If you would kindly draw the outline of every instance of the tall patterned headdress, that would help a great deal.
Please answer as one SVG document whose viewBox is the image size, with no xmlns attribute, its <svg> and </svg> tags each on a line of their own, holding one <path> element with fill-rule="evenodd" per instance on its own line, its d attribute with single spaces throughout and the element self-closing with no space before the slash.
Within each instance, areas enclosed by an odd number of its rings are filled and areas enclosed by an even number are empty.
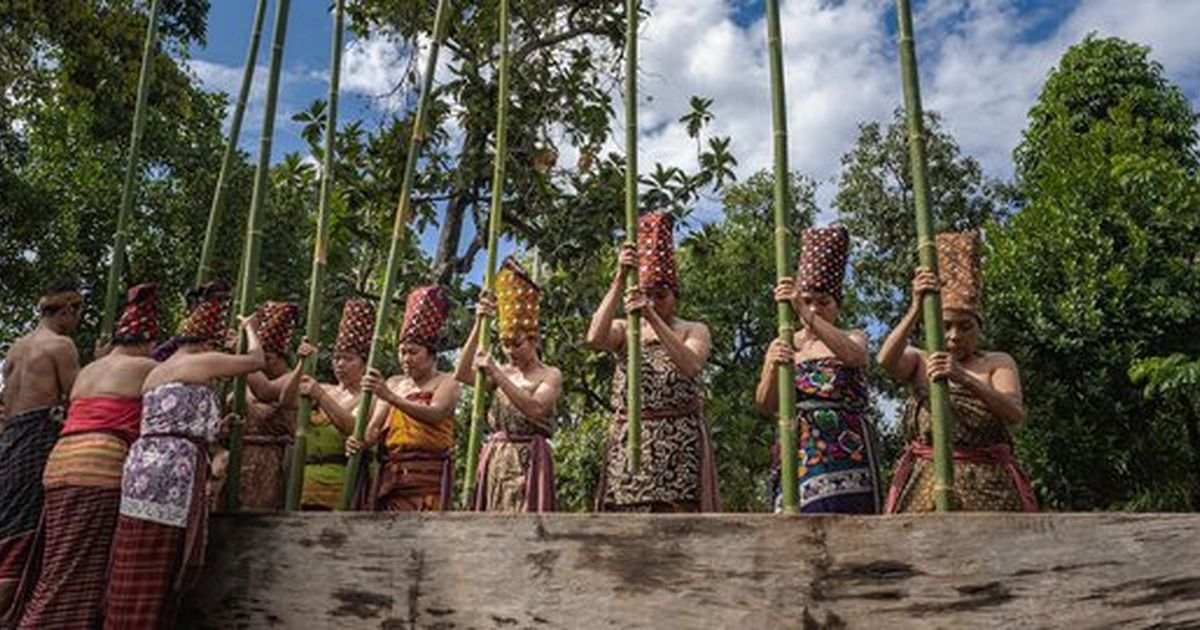
<svg viewBox="0 0 1200 630">
<path fill-rule="evenodd" d="M 230 298 L 227 291 L 218 291 L 206 294 L 202 291 L 195 294 L 194 304 L 187 318 L 182 323 L 178 334 L 182 342 L 223 342 L 225 337 L 227 323 L 229 318 Z"/>
<path fill-rule="evenodd" d="M 118 344 L 134 344 L 152 341 L 159 335 L 156 288 L 154 283 L 143 283 L 130 288 L 127 294 L 127 299 L 113 337 L 113 341 Z"/>
<path fill-rule="evenodd" d="M 335 352 L 341 353 L 345 352 L 357 354 L 366 360 L 370 351 L 374 329 L 375 310 L 371 302 L 361 298 L 351 298 L 345 303 L 339 325 L 337 337 L 335 341 Z"/>
<path fill-rule="evenodd" d="M 797 288 L 802 291 L 818 292 L 832 296 L 839 303 L 843 296 L 845 270 L 849 254 L 850 240 L 848 230 L 840 225 L 823 228 L 808 228 L 802 234 L 797 276 Z"/>
<path fill-rule="evenodd" d="M 660 288 L 665 288 L 678 295 L 679 283 L 674 251 L 673 225 L 674 219 L 668 212 L 651 212 L 640 217 L 638 230 L 639 275 L 641 288 L 647 291 Z"/>
<path fill-rule="evenodd" d="M 438 346 L 440 331 L 449 313 L 449 302 L 442 288 L 437 285 L 427 285 L 414 289 L 408 296 L 402 325 L 399 337 L 399 343 L 416 343 L 435 350 Z"/>
<path fill-rule="evenodd" d="M 501 339 L 511 339 L 520 335 L 535 338 L 539 335 L 539 318 L 541 290 L 516 260 L 509 256 L 504 262 L 495 280 L 499 330 Z"/>
<path fill-rule="evenodd" d="M 259 333 L 264 351 L 284 355 L 290 351 L 291 341 L 298 318 L 298 309 L 296 305 L 291 303 L 278 301 L 268 301 L 260 306 L 258 313 L 260 320 Z"/>
<path fill-rule="evenodd" d="M 937 234 L 936 238 L 941 294 L 942 308 L 967 312 L 982 321 L 982 281 L 979 233 L 975 232 Z"/>
</svg>

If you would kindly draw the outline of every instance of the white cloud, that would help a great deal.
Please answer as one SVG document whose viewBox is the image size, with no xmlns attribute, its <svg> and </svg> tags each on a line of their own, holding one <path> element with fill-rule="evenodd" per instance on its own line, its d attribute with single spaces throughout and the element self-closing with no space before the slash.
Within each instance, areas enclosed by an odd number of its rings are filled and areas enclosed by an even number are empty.
<svg viewBox="0 0 1200 630">
<path fill-rule="evenodd" d="M 298 134 L 298 124 L 290 120 L 292 115 L 306 108 L 311 100 L 326 97 L 325 77 L 299 66 L 285 68 L 280 74 L 279 97 L 276 107 L 275 125 L 277 130 L 283 127 L 293 128 Z M 226 93 L 228 102 L 225 132 L 229 131 L 230 120 L 241 86 L 244 68 L 240 66 L 231 66 L 200 59 L 185 59 L 182 63 L 199 81 L 205 90 Z M 258 64 L 255 68 L 242 125 L 240 143 L 242 147 L 252 146 L 262 127 L 265 111 L 265 97 L 269 71 L 268 65 Z"/>
</svg>

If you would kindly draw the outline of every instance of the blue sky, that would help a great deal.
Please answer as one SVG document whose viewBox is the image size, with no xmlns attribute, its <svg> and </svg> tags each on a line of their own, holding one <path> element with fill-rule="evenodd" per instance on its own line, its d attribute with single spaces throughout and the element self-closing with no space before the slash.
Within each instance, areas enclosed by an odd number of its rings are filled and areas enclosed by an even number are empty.
<svg viewBox="0 0 1200 630">
<path fill-rule="evenodd" d="M 939 111 L 966 153 L 978 158 L 992 176 L 1010 175 L 1010 157 L 1043 80 L 1066 48 L 1090 32 L 1123 37 L 1150 46 L 1168 74 L 1195 102 L 1200 90 L 1200 41 L 1191 30 L 1200 22 L 1199 0 L 923 0 L 917 2 L 916 22 L 925 106 Z M 647 169 L 657 162 L 687 166 L 695 163 L 695 146 L 677 122 L 693 93 L 714 98 L 714 134 L 731 136 L 742 177 L 770 165 L 770 106 L 765 59 L 761 0 L 646 0 L 652 15 L 642 25 L 639 85 L 641 93 L 639 157 Z M 819 200 L 826 202 L 832 195 L 840 156 L 851 147 L 859 121 L 887 119 L 901 99 L 894 49 L 895 9 L 889 0 L 781 0 L 788 90 L 791 165 L 820 181 Z M 292 3 L 274 155 L 307 150 L 290 116 L 326 94 L 331 21 L 326 0 L 304 0 Z M 358 41 L 348 35 L 343 74 L 341 120 L 362 119 L 371 128 L 395 110 L 396 101 L 383 98 L 410 60 L 409 51 L 381 36 Z M 209 90 L 237 91 L 254 3 L 249 0 L 212 0 L 207 46 L 193 50 L 191 63 L 198 80 Z M 261 100 L 274 10 L 272 5 L 265 28 L 255 92 L 243 132 L 242 148 L 253 151 L 262 119 Z M 574 164 L 568 149 L 559 163 Z M 426 233 L 422 242 L 431 249 L 433 236 Z"/>
</svg>

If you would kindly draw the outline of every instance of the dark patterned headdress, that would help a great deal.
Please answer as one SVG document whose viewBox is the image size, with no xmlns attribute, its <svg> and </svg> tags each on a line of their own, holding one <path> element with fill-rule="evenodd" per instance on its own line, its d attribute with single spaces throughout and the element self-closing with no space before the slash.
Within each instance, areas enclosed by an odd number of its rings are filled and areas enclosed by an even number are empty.
<svg viewBox="0 0 1200 630">
<path fill-rule="evenodd" d="M 184 343 L 207 342 L 224 342 L 229 316 L 230 298 L 227 292 L 215 292 L 207 296 L 197 295 L 194 305 L 190 313 L 180 326 L 179 336 Z"/>
<path fill-rule="evenodd" d="M 668 212 L 651 212 L 640 217 L 638 228 L 639 276 L 641 289 L 646 290 L 665 288 L 678 295 L 679 283 L 674 253 L 673 218 Z"/>
<path fill-rule="evenodd" d="M 803 231 L 797 274 L 797 290 L 823 293 L 833 297 L 838 303 L 842 299 L 845 270 L 849 253 L 850 240 L 848 231 L 842 225 L 824 228 L 810 228 Z"/>
<path fill-rule="evenodd" d="M 416 343 L 437 350 L 440 330 L 447 318 L 449 311 L 449 302 L 440 286 L 436 285 L 426 285 L 415 289 L 408 295 L 402 326 L 399 337 L 399 343 Z"/>
<path fill-rule="evenodd" d="M 352 298 L 345 303 L 335 343 L 335 353 L 347 352 L 357 354 L 366 359 L 370 351 L 374 329 L 375 311 L 370 301 L 360 298 Z"/>
<path fill-rule="evenodd" d="M 942 305 L 943 309 L 951 309 L 967 312 L 982 320 L 982 283 L 979 234 L 975 232 L 937 234 L 936 240 Z"/>
<path fill-rule="evenodd" d="M 277 301 L 268 301 L 260 306 L 258 313 L 260 320 L 259 333 L 264 351 L 285 356 L 289 351 L 298 316 L 298 310 L 295 304 Z"/>
<path fill-rule="evenodd" d="M 156 286 L 152 283 L 143 283 L 129 289 L 125 305 L 114 334 L 113 341 L 119 344 L 133 344 L 153 341 L 159 335 L 159 327 L 157 315 L 157 307 Z"/>
<path fill-rule="evenodd" d="M 511 339 L 521 335 L 529 337 L 537 337 L 539 333 L 539 317 L 541 290 L 516 260 L 510 257 L 506 259 L 495 281 L 499 331 L 501 339 Z"/>
</svg>

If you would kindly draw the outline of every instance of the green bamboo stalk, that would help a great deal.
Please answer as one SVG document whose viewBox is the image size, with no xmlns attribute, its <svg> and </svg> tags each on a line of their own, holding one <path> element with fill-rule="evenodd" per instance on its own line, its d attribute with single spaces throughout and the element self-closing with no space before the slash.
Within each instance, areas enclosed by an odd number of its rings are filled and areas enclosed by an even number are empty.
<svg viewBox="0 0 1200 630">
<path fill-rule="evenodd" d="M 122 188 L 121 204 L 119 209 L 111 263 L 108 276 L 100 329 L 100 339 L 111 340 L 113 332 L 126 260 L 126 243 L 128 236 L 128 223 L 134 202 L 135 188 L 138 173 L 140 145 L 144 134 L 146 118 L 146 106 L 152 72 L 158 29 L 159 0 L 151 0 L 139 77 L 127 165 Z"/>
<path fill-rule="evenodd" d="M 777 281 L 791 276 L 788 218 L 787 214 L 790 207 L 789 171 L 787 147 L 787 124 L 785 78 L 782 56 L 782 41 L 778 0 L 766 0 L 766 15 L 768 34 L 768 52 L 772 101 L 774 145 L 774 245 Z M 778 436 L 781 460 L 780 477 L 783 513 L 795 514 L 798 510 L 796 449 L 797 445 L 796 428 L 794 424 L 794 397 L 793 366 L 789 363 L 777 367 L 778 391 Z M 792 346 L 794 334 L 794 319 L 791 305 L 786 301 L 778 301 L 777 306 L 778 336 Z"/>
<path fill-rule="evenodd" d="M 501 229 L 503 209 L 502 205 L 507 155 L 506 116 L 508 108 L 509 80 L 509 49 L 508 0 L 499 0 L 498 28 L 500 51 L 498 74 L 498 94 L 494 165 L 484 284 L 484 290 L 487 295 L 494 295 L 498 243 Z M 471 506 L 474 497 L 476 476 L 482 429 L 483 418 L 486 412 L 486 375 L 482 369 L 478 369 L 475 375 L 472 405 L 472 415 L 469 432 L 466 471 L 464 475 L 462 495 L 462 506 Z M 478 347 L 481 352 L 489 352 L 491 348 L 491 318 L 483 318 L 480 323 Z"/>
<path fill-rule="evenodd" d="M 625 127 L 626 157 L 625 188 L 625 218 L 626 244 L 637 244 L 638 211 L 637 107 L 637 45 L 639 0 L 626 0 L 625 94 L 624 99 L 626 123 Z M 641 465 L 641 363 L 641 313 L 628 312 L 626 349 L 627 359 L 627 399 L 626 403 L 627 421 L 627 462 L 630 472 L 639 472 Z M 626 291 L 640 287 L 637 267 L 628 270 L 625 279 Z"/>
<path fill-rule="evenodd" d="M 244 66 L 242 82 L 231 120 L 230 133 L 224 152 L 217 183 L 212 202 L 195 283 L 197 287 L 210 280 L 213 272 L 212 260 L 214 256 L 218 228 L 220 219 L 231 182 L 229 172 L 236 156 L 240 133 L 254 74 L 263 24 L 266 11 L 267 0 L 258 0 L 254 15 L 250 41 Z"/>
<path fill-rule="evenodd" d="M 425 130 L 434 78 L 440 49 L 446 31 L 449 12 L 447 0 L 438 0 L 431 45 L 424 72 L 422 87 L 414 120 L 402 183 L 401 195 L 395 218 L 383 288 L 377 313 L 374 333 L 366 367 L 371 370 L 377 366 L 382 346 L 380 341 L 384 336 L 389 322 L 399 267 L 402 241 L 407 233 L 407 225 L 412 213 L 411 198 L 417 163 L 427 135 Z M 360 465 L 363 454 L 360 452 L 351 457 L 347 465 L 345 483 L 339 509 L 346 510 L 350 508 L 357 484 Z M 359 441 L 363 440 L 373 403 L 373 395 L 364 391 L 357 410 L 354 435 Z"/>
<path fill-rule="evenodd" d="M 307 338 L 316 343 L 320 336 L 329 229 L 329 211 L 335 178 L 335 162 L 337 113 L 343 42 L 344 0 L 337 0 L 334 8 L 329 91 L 325 130 L 325 153 L 323 157 L 322 174 L 318 212 L 316 241 L 313 256 L 306 329 Z M 307 451 L 306 434 L 309 429 L 313 403 L 312 397 L 301 397 L 297 417 L 297 429 L 289 472 L 286 508 L 291 511 L 299 510 L 304 478 Z M 318 358 L 312 357 L 305 362 L 304 371 L 309 376 L 314 376 Z"/>
<path fill-rule="evenodd" d="M 906 113 L 918 237 L 918 252 L 920 264 L 936 274 L 938 270 L 933 219 L 930 201 L 923 120 L 910 0 L 898 0 L 897 7 L 899 22 L 899 48 Z M 947 387 L 944 382 L 930 382 L 929 396 L 932 419 L 933 463 L 935 479 L 933 492 L 936 511 L 944 512 L 954 509 L 954 475 L 950 431 L 953 420 L 949 404 Z M 941 316 L 941 299 L 937 293 L 926 293 L 923 298 L 923 326 L 926 353 L 940 352 L 945 349 Z"/>
<path fill-rule="evenodd" d="M 237 311 L 239 316 L 248 316 L 253 309 L 258 274 L 262 235 L 262 218 L 269 192 L 270 166 L 274 127 L 290 0 L 279 0 L 276 10 L 263 123 L 252 200 L 248 218 L 241 277 L 238 289 Z M 239 509 L 239 490 L 244 424 L 239 420 L 231 427 L 228 471 L 225 489 L 225 508 L 231 512 Z M 233 412 L 236 418 L 243 418 L 246 406 L 246 376 L 235 378 Z M 245 350 L 246 340 L 243 334 L 239 342 L 239 353 Z"/>
</svg>

